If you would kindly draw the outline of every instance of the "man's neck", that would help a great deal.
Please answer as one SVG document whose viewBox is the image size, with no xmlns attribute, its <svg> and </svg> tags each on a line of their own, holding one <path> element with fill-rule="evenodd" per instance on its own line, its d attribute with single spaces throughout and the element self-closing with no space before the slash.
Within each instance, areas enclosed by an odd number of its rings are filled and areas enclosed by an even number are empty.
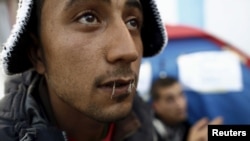
<svg viewBox="0 0 250 141">
<path fill-rule="evenodd" d="M 46 82 L 43 77 L 40 82 L 39 85 L 39 91 L 38 89 L 39 96 L 44 107 L 49 120 L 50 121 L 52 125 L 56 126 L 62 130 L 66 132 L 68 137 L 72 138 L 77 141 L 91 141 L 100 140 L 105 137 L 108 131 L 109 125 L 107 124 L 101 123 L 89 118 L 80 112 L 69 106 L 55 95 L 49 94 L 48 88 Z"/>
<path fill-rule="evenodd" d="M 157 117 L 163 124 L 164 122 L 164 125 L 169 127 L 172 128 L 178 128 L 179 126 L 183 126 L 182 125 L 186 120 L 181 121 L 177 122 L 165 120 L 166 119 L 160 118 L 162 117 L 156 114 L 155 117 L 156 115 L 156 119 Z"/>
<path fill-rule="evenodd" d="M 56 95 L 50 95 L 50 99 L 55 119 L 56 119 L 57 123 L 56 123 L 58 127 L 66 132 L 69 137 L 74 139 L 77 141 L 99 141 L 103 138 L 105 137 L 109 125 L 91 119 L 85 115 L 71 107 L 67 104 L 59 99 Z"/>
</svg>

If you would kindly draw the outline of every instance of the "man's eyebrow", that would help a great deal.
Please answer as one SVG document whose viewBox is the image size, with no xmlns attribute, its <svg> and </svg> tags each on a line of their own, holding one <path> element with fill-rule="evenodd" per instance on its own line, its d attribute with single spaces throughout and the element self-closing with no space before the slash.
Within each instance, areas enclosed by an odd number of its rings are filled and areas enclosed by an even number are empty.
<svg viewBox="0 0 250 141">
<path fill-rule="evenodd" d="M 65 5 L 65 10 L 71 7 L 73 7 L 71 6 L 81 2 L 94 1 L 92 0 L 67 0 L 66 4 Z M 102 1 L 110 4 L 111 3 L 110 0 L 94 0 L 97 1 Z"/>
<path fill-rule="evenodd" d="M 140 2 L 138 1 L 140 0 L 127 0 L 125 3 L 126 6 L 138 8 L 141 12 L 142 10 L 142 6 Z"/>
</svg>

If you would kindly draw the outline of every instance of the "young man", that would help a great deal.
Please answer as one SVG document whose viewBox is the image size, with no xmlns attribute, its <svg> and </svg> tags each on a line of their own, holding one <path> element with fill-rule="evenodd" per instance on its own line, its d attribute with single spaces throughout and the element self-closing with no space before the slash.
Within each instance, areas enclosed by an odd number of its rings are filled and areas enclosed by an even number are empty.
<svg viewBox="0 0 250 141">
<path fill-rule="evenodd" d="M 207 141 L 207 124 L 222 124 L 222 118 L 218 117 L 209 122 L 207 118 L 202 118 L 193 125 L 192 126 L 188 123 L 187 118 L 187 100 L 180 84 L 174 77 L 168 77 L 164 78 L 160 78 L 154 81 L 152 85 L 151 91 L 152 97 L 152 105 L 155 112 L 154 126 L 157 132 L 158 137 L 158 141 Z"/>
<path fill-rule="evenodd" d="M 166 44 L 165 32 L 155 2 L 151 0 L 20 0 L 17 16 L 17 21 L 9 38 L 3 48 L 2 54 L 4 69 L 7 74 L 12 75 L 6 83 L 5 96 L 0 103 L 0 141 L 102 141 L 136 141 L 140 140 L 153 141 L 153 126 L 151 122 L 149 109 L 136 94 L 136 88 L 141 58 L 152 56 L 160 52 Z"/>
</svg>

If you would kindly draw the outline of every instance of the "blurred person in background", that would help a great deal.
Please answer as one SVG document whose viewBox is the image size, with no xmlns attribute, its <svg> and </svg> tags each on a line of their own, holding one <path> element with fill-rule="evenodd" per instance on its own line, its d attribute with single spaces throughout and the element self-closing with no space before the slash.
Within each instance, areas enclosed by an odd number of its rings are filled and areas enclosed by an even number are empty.
<svg viewBox="0 0 250 141">
<path fill-rule="evenodd" d="M 153 123 L 158 135 L 158 141 L 207 141 L 208 124 L 222 124 L 223 122 L 222 117 L 217 117 L 211 121 L 205 117 L 196 122 L 193 126 L 188 122 L 187 107 L 187 100 L 183 91 L 181 85 L 176 78 L 168 76 L 169 77 L 159 78 L 153 82 L 151 90 L 152 104 L 155 116 Z"/>
</svg>

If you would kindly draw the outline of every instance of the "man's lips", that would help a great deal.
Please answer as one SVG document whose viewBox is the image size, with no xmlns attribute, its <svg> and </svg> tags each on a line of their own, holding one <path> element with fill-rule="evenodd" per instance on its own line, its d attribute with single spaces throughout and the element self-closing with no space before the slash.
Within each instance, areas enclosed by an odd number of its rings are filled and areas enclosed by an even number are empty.
<svg viewBox="0 0 250 141">
<path fill-rule="evenodd" d="M 126 95 L 130 94 L 129 93 L 128 91 L 131 86 L 131 85 L 134 81 L 134 79 L 113 79 L 111 80 L 105 81 L 105 82 L 97 86 L 97 88 L 103 90 L 101 91 L 105 91 L 111 95 L 111 97 L 116 98 L 116 97 L 120 97 Z"/>
<path fill-rule="evenodd" d="M 116 79 L 118 80 L 113 80 L 105 82 L 97 86 L 100 88 L 105 87 L 111 87 L 112 88 L 115 82 L 116 87 L 122 87 L 130 84 L 133 80 L 132 79 L 128 80 Z"/>
</svg>

